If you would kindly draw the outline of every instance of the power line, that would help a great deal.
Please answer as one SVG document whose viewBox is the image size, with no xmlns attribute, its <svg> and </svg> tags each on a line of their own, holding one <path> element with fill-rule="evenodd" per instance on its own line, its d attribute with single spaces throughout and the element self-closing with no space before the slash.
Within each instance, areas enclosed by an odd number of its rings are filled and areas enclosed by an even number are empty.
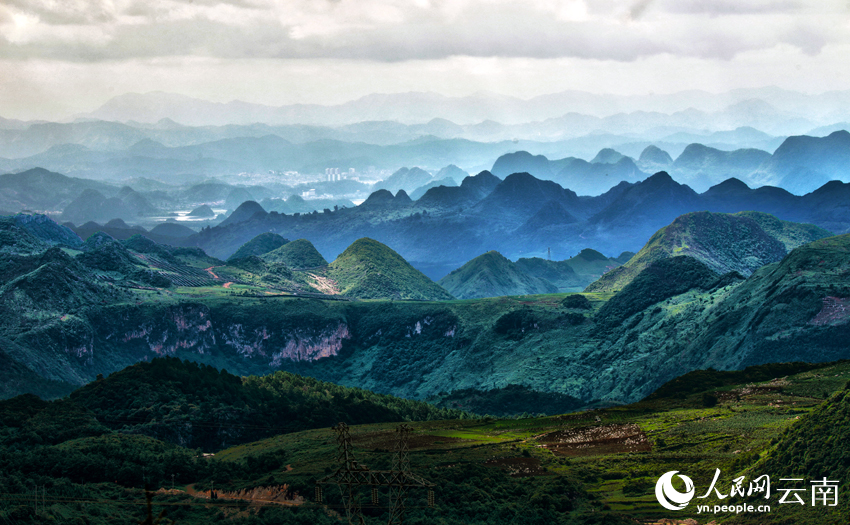
<svg viewBox="0 0 850 525">
<path fill-rule="evenodd" d="M 387 508 L 379 504 L 379 496 L 377 487 L 390 487 L 388 525 L 402 525 L 407 507 L 406 502 L 408 491 L 413 488 L 428 488 L 428 506 L 432 507 L 434 503 L 433 484 L 413 474 L 410 469 L 408 436 L 412 428 L 405 424 L 399 425 L 396 430 L 398 437 L 395 447 L 391 470 L 371 470 L 354 458 L 349 427 L 341 421 L 333 430 L 337 433 L 337 442 L 338 446 L 337 459 L 342 465 L 336 472 L 316 482 L 316 503 L 322 503 L 323 499 L 322 485 L 336 484 L 344 498 L 349 525 L 363 525 L 365 521 L 362 512 L 363 507 L 360 503 L 358 488 L 362 486 L 371 486 L 372 506 L 366 508 Z"/>
</svg>

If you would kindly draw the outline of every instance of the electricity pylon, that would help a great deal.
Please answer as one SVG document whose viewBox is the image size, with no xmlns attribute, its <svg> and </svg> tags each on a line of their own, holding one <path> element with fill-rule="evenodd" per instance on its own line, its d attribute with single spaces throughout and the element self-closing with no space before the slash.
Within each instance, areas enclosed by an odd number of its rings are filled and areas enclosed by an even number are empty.
<svg viewBox="0 0 850 525">
<path fill-rule="evenodd" d="M 372 505 L 379 506 L 377 487 L 390 487 L 390 500 L 388 525 L 402 525 L 406 508 L 406 500 L 408 491 L 413 488 L 428 488 L 428 506 L 433 508 L 434 502 L 433 484 L 417 476 L 410 471 L 408 438 L 411 428 L 405 423 L 396 428 L 397 437 L 391 470 L 371 470 L 356 461 L 353 454 L 349 427 L 341 421 L 333 430 L 337 435 L 338 450 L 337 459 L 342 465 L 333 473 L 317 481 L 316 490 L 316 503 L 322 503 L 323 495 L 321 485 L 336 484 L 339 488 L 344 500 L 349 525 L 360 525 L 365 524 L 359 500 L 359 486 L 372 486 Z"/>
</svg>

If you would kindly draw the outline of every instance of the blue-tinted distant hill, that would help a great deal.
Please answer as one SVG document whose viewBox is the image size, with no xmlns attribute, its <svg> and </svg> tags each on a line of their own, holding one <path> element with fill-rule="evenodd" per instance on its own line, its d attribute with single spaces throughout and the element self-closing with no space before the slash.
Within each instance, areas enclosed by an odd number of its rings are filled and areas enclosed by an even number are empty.
<svg viewBox="0 0 850 525">
<path fill-rule="evenodd" d="M 826 137 L 795 136 L 787 138 L 770 158 L 766 160 L 753 175 L 753 179 L 761 183 L 781 187 L 795 194 L 800 195 L 814 191 L 833 179 L 850 183 L 850 132 L 843 130 L 832 132 Z"/>
<path fill-rule="evenodd" d="M 0 176 L 0 209 L 14 212 L 26 209 L 59 212 L 82 193 L 87 190 L 98 191 L 109 191 L 111 188 L 100 182 L 85 179 L 70 177 L 41 168 L 35 168 L 17 173 L 8 173 Z"/>
<path fill-rule="evenodd" d="M 393 193 L 403 190 L 409 193 L 431 182 L 433 178 L 431 174 L 417 167 L 409 168 L 404 167 L 398 170 L 384 180 L 377 183 L 373 186 L 373 191 L 381 189 L 385 189 Z"/>
<path fill-rule="evenodd" d="M 771 157 L 770 152 L 754 149 L 740 149 L 732 151 L 723 151 L 700 144 L 694 143 L 686 147 L 682 154 L 678 156 L 669 169 L 677 181 L 687 184 L 697 191 L 702 191 L 731 177 L 748 179 L 752 173 Z"/>
<path fill-rule="evenodd" d="M 580 195 L 599 195 L 607 191 L 622 181 L 638 182 L 649 175 L 641 171 L 631 158 L 622 155 L 613 150 L 602 150 L 591 162 L 572 157 L 551 161 L 542 155 L 533 155 L 525 151 L 520 151 L 499 157 L 490 171 L 495 175 L 503 178 L 513 173 L 524 172 L 529 173 L 540 179 L 551 180 Z"/>
<path fill-rule="evenodd" d="M 726 181 L 701 194 L 661 172 L 637 183 L 622 182 L 598 197 L 579 196 L 551 181 L 541 180 L 529 174 L 512 174 L 502 181 L 487 172 L 465 179 L 460 187 L 439 187 L 430 189 L 416 202 L 400 191 L 396 196 L 386 190 L 375 192 L 360 206 L 298 216 L 275 213 L 259 214 L 229 227 L 212 227 L 182 241 L 186 245 L 201 247 L 215 257 L 227 258 L 241 245 L 260 233 L 272 231 L 287 238 L 308 238 L 326 259 L 331 259 L 356 240 L 366 235 L 390 247 L 433 279 L 439 279 L 482 253 L 495 249 L 511 260 L 526 257 L 546 257 L 549 249 L 554 260 L 563 260 L 585 248 L 609 253 L 636 252 L 651 235 L 683 214 L 704 210 L 728 213 L 751 210 L 769 213 L 782 220 L 814 224 L 835 233 L 850 230 L 850 217 L 845 200 L 850 197 L 850 185 L 838 182 L 805 196 L 795 196 L 781 189 L 765 187 L 752 189 L 740 181 Z"/>
</svg>

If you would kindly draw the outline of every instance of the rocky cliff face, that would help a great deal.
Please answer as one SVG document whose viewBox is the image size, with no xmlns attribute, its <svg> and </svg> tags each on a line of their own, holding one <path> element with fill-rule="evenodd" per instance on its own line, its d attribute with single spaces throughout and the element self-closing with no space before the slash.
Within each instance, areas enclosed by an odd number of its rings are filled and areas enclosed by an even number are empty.
<svg viewBox="0 0 850 525">
<path fill-rule="evenodd" d="M 256 310 L 249 309 L 234 316 L 229 305 L 209 305 L 201 303 L 181 303 L 172 306 L 118 307 L 109 309 L 109 313 L 92 320 L 97 336 L 91 336 L 88 344 L 68 350 L 79 357 L 88 356 L 89 363 L 111 361 L 113 357 L 134 362 L 160 356 L 176 356 L 202 361 L 210 360 L 237 369 L 244 368 L 239 364 L 247 364 L 255 372 L 261 373 L 278 368 L 287 361 L 312 361 L 338 355 L 345 340 L 353 338 L 351 330 L 345 319 L 312 317 L 306 320 L 301 317 L 298 308 L 283 308 L 279 316 L 258 316 Z"/>
</svg>

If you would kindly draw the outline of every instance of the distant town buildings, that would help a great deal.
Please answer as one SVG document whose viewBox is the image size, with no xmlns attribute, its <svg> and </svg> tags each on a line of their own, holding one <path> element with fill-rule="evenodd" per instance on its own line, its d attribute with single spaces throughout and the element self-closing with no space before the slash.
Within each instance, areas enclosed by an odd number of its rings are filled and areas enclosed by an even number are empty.
<svg viewBox="0 0 850 525">
<path fill-rule="evenodd" d="M 341 172 L 339 168 L 325 168 L 325 174 L 327 178 L 327 181 L 339 181 L 345 179 L 354 178 L 356 174 L 355 168 L 349 168 L 347 172 Z"/>
</svg>

